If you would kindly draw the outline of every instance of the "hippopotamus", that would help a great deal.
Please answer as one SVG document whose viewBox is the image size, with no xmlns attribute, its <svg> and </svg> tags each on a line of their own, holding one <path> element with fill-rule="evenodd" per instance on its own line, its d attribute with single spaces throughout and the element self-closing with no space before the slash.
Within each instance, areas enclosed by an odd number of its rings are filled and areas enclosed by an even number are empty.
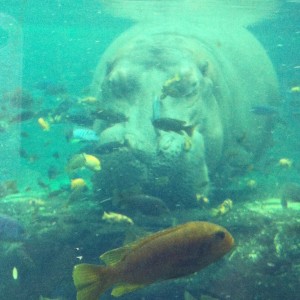
<svg viewBox="0 0 300 300">
<path fill-rule="evenodd" d="M 103 169 L 95 178 L 96 189 L 108 196 L 114 192 L 131 189 L 162 197 L 170 206 L 175 205 L 191 206 L 195 201 L 195 195 L 208 193 L 215 180 L 224 184 L 227 178 L 246 169 L 258 159 L 268 144 L 273 124 L 273 116 L 257 116 L 250 111 L 253 106 L 277 105 L 279 97 L 276 75 L 272 64 L 260 42 L 246 29 L 241 26 L 237 28 L 202 27 L 192 23 L 178 21 L 177 23 L 138 23 L 118 37 L 109 47 L 101 58 L 96 70 L 92 86 L 92 92 L 97 98 L 101 109 L 125 114 L 126 120 L 107 125 L 103 122 L 99 125 L 101 149 L 112 144 L 114 149 L 103 156 Z M 189 133 L 184 130 L 164 130 L 153 125 L 153 119 L 180 121 L 191 129 Z"/>
</svg>

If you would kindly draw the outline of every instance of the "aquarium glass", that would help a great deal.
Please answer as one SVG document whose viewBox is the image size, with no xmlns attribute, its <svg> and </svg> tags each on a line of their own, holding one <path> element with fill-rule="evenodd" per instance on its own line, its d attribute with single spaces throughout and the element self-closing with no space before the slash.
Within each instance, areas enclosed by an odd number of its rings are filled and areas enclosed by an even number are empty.
<svg viewBox="0 0 300 300">
<path fill-rule="evenodd" d="M 0 300 L 93 300 L 102 299 L 159 300 L 163 299 L 204 300 L 239 300 L 298 299 L 300 292 L 300 24 L 300 1 L 278 0 L 51 0 L 0 0 Z"/>
</svg>

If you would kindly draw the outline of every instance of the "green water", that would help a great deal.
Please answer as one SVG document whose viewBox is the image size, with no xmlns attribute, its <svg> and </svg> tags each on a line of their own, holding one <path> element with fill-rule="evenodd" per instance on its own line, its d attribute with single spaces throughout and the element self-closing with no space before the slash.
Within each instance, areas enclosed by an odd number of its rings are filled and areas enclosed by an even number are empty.
<svg viewBox="0 0 300 300">
<path fill-rule="evenodd" d="M 281 203 L 285 183 L 300 183 L 299 137 L 300 121 L 300 67 L 299 63 L 300 37 L 299 15 L 300 5 L 298 1 L 285 1 L 273 19 L 266 19 L 248 28 L 263 46 L 271 60 L 278 77 L 280 97 L 272 130 L 272 140 L 263 155 L 249 163 L 226 168 L 226 162 L 207 172 L 211 182 L 203 181 L 203 194 L 198 201 L 189 179 L 185 179 L 184 163 L 168 165 L 170 158 L 160 161 L 162 154 L 158 151 L 156 156 L 145 154 L 132 143 L 127 144 L 130 137 L 121 145 L 101 145 L 102 132 L 116 124 L 106 120 L 95 120 L 94 112 L 111 105 L 104 102 L 101 107 L 91 103 L 84 103 L 87 97 L 98 97 L 92 93 L 91 86 L 98 62 L 113 41 L 132 26 L 136 22 L 108 14 L 100 2 L 95 0 L 19 1 L 0 1 L 0 205 L 0 300 L 76 299 L 76 291 L 72 277 L 73 266 L 80 263 L 99 264 L 99 255 L 140 237 L 184 222 L 201 220 L 223 225 L 235 238 L 236 246 L 231 253 L 199 273 L 183 278 L 158 283 L 123 296 L 119 299 L 188 299 L 187 292 L 197 299 L 297 299 L 300 289 L 299 196 L 291 196 L 285 209 Z M 150 202 L 143 209 L 121 206 L 122 198 L 140 194 L 158 197 L 167 208 L 167 213 L 158 214 Z M 70 172 L 70 162 L 74 155 L 88 153 L 101 161 L 101 171 L 83 165 Z M 75 128 L 94 130 L 100 141 L 75 141 L 67 138 Z M 185 150 L 174 160 L 180 162 L 190 150 L 190 137 L 184 132 L 172 132 L 170 141 L 185 138 Z M 112 211 L 130 218 L 135 225 L 115 220 L 112 224 L 102 218 L 104 211 Z M 8 216 L 24 228 L 25 234 L 14 233 L 16 223 L 7 224 L 2 215 Z M 72 189 L 71 181 L 81 177 L 87 186 L 83 189 Z M 223 211 L 224 201 L 231 198 L 234 204 Z M 153 127 L 149 118 L 138 129 Z M 49 125 L 49 130 L 38 123 L 40 117 Z M 108 290 L 100 299 L 113 299 Z M 126 118 L 131 112 L 131 105 L 123 113 Z M 151 65 L 140 77 L 147 78 Z M 237 137 L 242 143 L 246 136 Z M 18 275 L 11 273 L 16 267 Z M 99 91 L 106 86 L 99 84 Z M 109 133 L 103 137 L 110 140 Z M 264 115 L 255 118 L 270 118 Z M 161 130 L 155 129 L 158 137 Z M 188 163 L 193 166 L 192 157 Z M 207 204 L 203 197 L 209 197 Z M 109 63 L 105 72 L 109 73 Z M 255 86 L 251 92 L 255 95 Z"/>
</svg>

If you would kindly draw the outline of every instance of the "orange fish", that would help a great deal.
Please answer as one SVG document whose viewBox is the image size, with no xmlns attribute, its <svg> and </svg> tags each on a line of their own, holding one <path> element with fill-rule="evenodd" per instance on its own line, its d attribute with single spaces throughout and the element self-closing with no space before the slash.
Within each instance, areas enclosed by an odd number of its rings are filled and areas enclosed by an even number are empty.
<svg viewBox="0 0 300 300">
<path fill-rule="evenodd" d="M 100 266 L 88 264 L 80 264 L 75 266 L 73 272 L 73 277 L 77 292 L 77 300 L 98 300 L 100 295 L 106 290 L 115 285 L 112 291 L 111 295 L 117 297 L 143 287 L 152 283 L 164 280 L 176 278 L 188 275 L 198 271 L 219 259 L 232 249 L 234 244 L 234 240 L 230 233 L 224 228 L 218 225 L 206 222 L 190 222 L 178 226 L 163 230 L 120 248 L 114 249 L 103 254 L 99 257 L 105 262 L 106 266 Z"/>
</svg>

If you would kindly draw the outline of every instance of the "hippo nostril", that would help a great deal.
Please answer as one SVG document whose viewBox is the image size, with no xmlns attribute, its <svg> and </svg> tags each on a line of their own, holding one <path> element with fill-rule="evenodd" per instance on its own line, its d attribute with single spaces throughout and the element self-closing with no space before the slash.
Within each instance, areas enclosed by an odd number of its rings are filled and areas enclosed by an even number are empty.
<svg viewBox="0 0 300 300">
<path fill-rule="evenodd" d="M 183 151 L 184 141 L 184 137 L 180 135 L 174 134 L 170 133 L 172 134 L 163 134 L 160 138 L 158 142 L 158 147 L 157 149 L 159 153 L 169 157 L 179 157 Z"/>
</svg>

